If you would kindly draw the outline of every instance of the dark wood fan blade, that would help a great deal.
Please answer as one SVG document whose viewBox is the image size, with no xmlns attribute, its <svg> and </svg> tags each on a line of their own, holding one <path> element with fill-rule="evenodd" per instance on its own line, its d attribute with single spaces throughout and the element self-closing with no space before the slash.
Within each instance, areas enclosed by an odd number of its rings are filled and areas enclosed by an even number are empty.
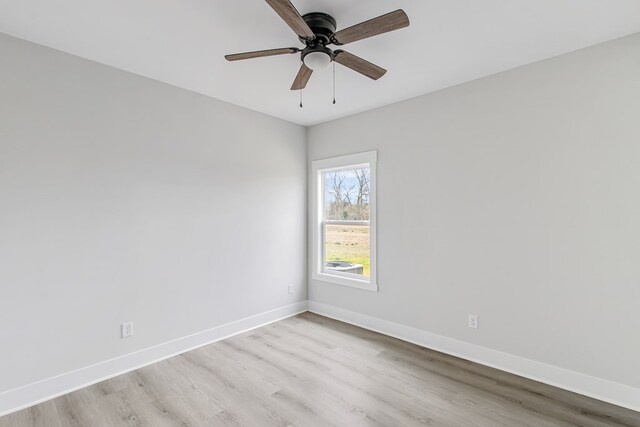
<svg viewBox="0 0 640 427">
<path fill-rule="evenodd" d="M 273 49 L 241 53 L 233 54 L 226 55 L 225 57 L 228 61 L 232 61 L 248 59 L 262 57 L 278 55 L 287 54 L 291 54 L 296 53 L 301 50 L 297 48 L 280 48 L 278 49 Z"/>
<path fill-rule="evenodd" d="M 309 68 L 303 63 L 301 66 L 291 87 L 291 90 L 300 90 L 305 88 L 310 78 L 313 71 Z"/>
<path fill-rule="evenodd" d="M 297 10 L 289 0 L 265 0 L 274 10 L 297 35 L 303 38 L 314 39 L 315 35 L 308 25 Z"/>
<path fill-rule="evenodd" d="M 388 71 L 361 58 L 343 50 L 336 50 L 334 53 L 334 60 L 338 63 L 349 68 L 370 78 L 376 80 L 383 76 Z"/>
<path fill-rule="evenodd" d="M 409 26 L 409 18 L 403 10 L 400 9 L 339 31 L 334 34 L 334 42 L 339 45 L 342 45 L 374 36 Z"/>
</svg>

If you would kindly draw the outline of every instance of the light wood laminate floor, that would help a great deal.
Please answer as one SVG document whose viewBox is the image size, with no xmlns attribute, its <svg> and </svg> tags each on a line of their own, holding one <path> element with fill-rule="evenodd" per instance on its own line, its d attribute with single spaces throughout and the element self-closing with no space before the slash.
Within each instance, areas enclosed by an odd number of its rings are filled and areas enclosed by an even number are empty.
<svg viewBox="0 0 640 427">
<path fill-rule="evenodd" d="M 1 418 L 0 427 L 45 426 L 248 426 L 294 425 L 299 426 L 454 426 L 475 427 L 526 426 L 535 427 L 558 426 L 640 426 L 640 414 L 496 370 L 310 313 L 305 313 L 154 364 Z"/>
</svg>

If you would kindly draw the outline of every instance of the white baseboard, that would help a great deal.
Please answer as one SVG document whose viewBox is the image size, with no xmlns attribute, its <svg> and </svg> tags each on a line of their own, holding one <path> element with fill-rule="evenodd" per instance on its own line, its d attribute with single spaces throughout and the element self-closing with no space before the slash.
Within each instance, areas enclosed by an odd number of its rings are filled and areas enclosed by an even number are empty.
<svg viewBox="0 0 640 427">
<path fill-rule="evenodd" d="M 8 414 L 68 393 L 101 381 L 220 340 L 303 312 L 307 311 L 307 301 L 303 301 L 279 308 L 219 326 L 197 333 L 92 365 L 0 393 L 0 416 Z"/>
<path fill-rule="evenodd" d="M 309 311 L 328 317 L 348 323 L 448 354 L 570 391 L 640 412 L 640 389 L 540 362 L 439 335 L 411 327 L 326 304 L 309 301 Z"/>
<path fill-rule="evenodd" d="M 450 338 L 396 323 L 333 306 L 311 301 L 304 301 L 269 311 L 112 359 L 0 393 L 0 416 L 8 414 L 153 363 L 226 338 L 309 310 L 315 313 L 342 321 L 422 346 L 564 389 L 640 412 L 640 389 L 506 353 Z"/>
</svg>

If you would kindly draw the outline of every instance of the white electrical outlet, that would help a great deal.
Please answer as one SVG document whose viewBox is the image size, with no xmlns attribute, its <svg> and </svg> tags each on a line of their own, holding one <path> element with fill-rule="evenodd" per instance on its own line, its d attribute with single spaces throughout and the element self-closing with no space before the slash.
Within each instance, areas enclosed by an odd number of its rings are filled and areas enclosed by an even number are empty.
<svg viewBox="0 0 640 427">
<path fill-rule="evenodd" d="M 468 326 L 469 328 L 478 329 L 479 327 L 479 320 L 478 315 L 473 314 L 469 314 L 468 317 Z"/>
<path fill-rule="evenodd" d="M 289 294 L 293 294 L 294 286 L 293 284 L 289 284 L 288 287 L 288 292 Z"/>
<path fill-rule="evenodd" d="M 121 324 L 121 338 L 127 338 L 133 336 L 133 322 L 129 322 Z"/>
</svg>

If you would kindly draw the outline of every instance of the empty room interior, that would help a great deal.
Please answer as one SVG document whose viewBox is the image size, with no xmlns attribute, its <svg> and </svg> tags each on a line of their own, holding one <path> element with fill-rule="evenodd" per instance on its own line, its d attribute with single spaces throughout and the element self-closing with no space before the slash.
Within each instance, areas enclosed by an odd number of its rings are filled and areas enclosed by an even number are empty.
<svg viewBox="0 0 640 427">
<path fill-rule="evenodd" d="M 183 0 L 0 0 L 0 427 L 260 426 L 640 427 L 640 0 Z"/>
</svg>

